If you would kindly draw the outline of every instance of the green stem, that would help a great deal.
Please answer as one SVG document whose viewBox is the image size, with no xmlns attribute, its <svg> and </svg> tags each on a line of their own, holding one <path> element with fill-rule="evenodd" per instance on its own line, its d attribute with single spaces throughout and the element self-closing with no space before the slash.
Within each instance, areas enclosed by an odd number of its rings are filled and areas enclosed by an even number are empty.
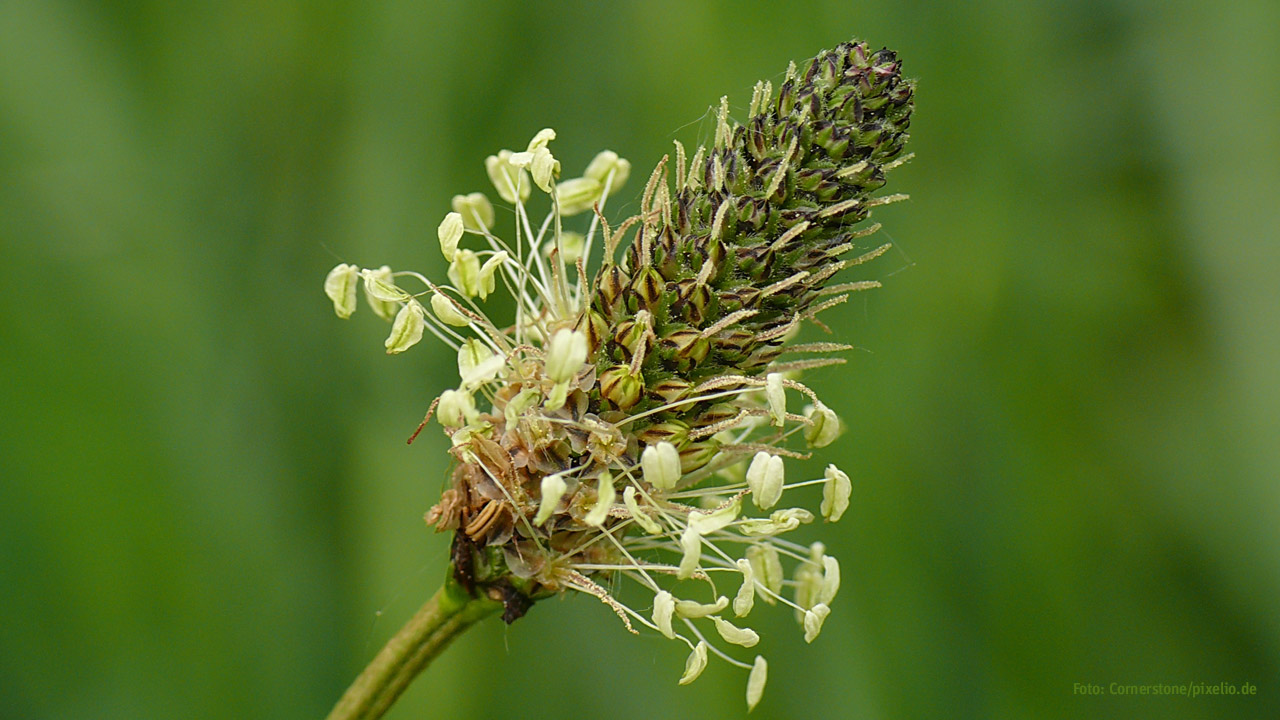
<svg viewBox="0 0 1280 720">
<path fill-rule="evenodd" d="M 419 673 L 455 638 L 479 620 L 501 608 L 501 603 L 482 598 L 471 598 L 452 581 L 447 583 L 395 634 L 352 684 L 327 716 L 327 720 L 375 720 L 383 715 Z"/>
</svg>

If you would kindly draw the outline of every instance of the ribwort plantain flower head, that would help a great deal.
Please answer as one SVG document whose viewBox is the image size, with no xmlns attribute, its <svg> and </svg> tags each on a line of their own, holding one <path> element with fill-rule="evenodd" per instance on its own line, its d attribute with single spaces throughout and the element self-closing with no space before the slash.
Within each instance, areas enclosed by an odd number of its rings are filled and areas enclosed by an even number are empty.
<svg viewBox="0 0 1280 720">
<path fill-rule="evenodd" d="M 841 431 L 838 415 L 797 379 L 799 372 L 844 361 L 826 354 L 849 348 L 835 343 L 787 344 L 802 327 L 855 292 L 879 286 L 875 281 L 832 282 L 839 271 L 875 258 L 888 248 L 864 241 L 879 225 L 861 226 L 875 207 L 906 197 L 876 194 L 903 157 L 914 92 L 894 53 L 851 41 L 819 55 L 802 71 L 791 65 L 779 86 L 757 83 L 745 119 L 735 122 L 722 98 L 713 142 L 688 156 L 681 145 L 650 174 L 636 215 L 611 228 L 603 214 L 606 201 L 629 179 L 630 163 L 608 150 L 597 155 L 580 177 L 561 180 L 551 129 L 538 132 L 523 152 L 501 150 L 484 163 L 498 199 L 514 207 L 514 226 L 505 237 L 496 233 L 494 207 L 482 192 L 456 196 L 438 229 L 439 246 L 450 266 L 446 283 L 416 273 L 338 265 L 324 282 L 339 317 L 352 315 L 360 282 L 375 313 L 393 322 L 386 352 L 401 353 L 429 332 L 458 352 L 459 382 L 430 405 L 451 443 L 452 467 L 448 488 L 425 518 L 440 531 L 453 532 L 452 575 L 467 591 L 500 600 L 511 623 L 540 598 L 571 590 L 593 595 L 611 608 L 631 633 L 642 626 L 690 647 L 681 685 L 695 680 L 711 654 L 748 671 L 747 700 L 752 708 L 761 696 L 768 668 L 763 658 L 739 660 L 730 646 L 753 648 L 761 639 L 744 621 L 760 602 L 791 607 L 806 641 L 817 638 L 839 587 L 839 565 L 819 542 L 807 547 L 787 540 L 785 534 L 817 519 L 811 510 L 787 504 L 797 488 L 821 485 L 820 515 L 837 521 L 849 506 L 851 479 L 833 464 L 821 477 L 787 482 L 787 462 L 831 443 Z M 617 575 L 633 581 L 653 595 L 649 607 L 629 608 L 606 589 Z M 493 317 L 484 307 L 499 287 L 515 300 L 511 316 Z M 551 210 L 538 222 L 529 214 L 534 193 L 549 200 Z M 593 210 L 580 234 L 563 228 L 563 220 Z"/>
</svg>

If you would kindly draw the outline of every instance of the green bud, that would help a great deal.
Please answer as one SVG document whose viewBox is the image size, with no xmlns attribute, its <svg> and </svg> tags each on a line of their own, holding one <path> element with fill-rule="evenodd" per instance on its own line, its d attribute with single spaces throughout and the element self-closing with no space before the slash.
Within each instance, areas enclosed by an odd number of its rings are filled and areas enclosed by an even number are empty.
<svg viewBox="0 0 1280 720">
<path fill-rule="evenodd" d="M 655 306 L 661 298 L 665 286 L 665 282 L 661 275 L 652 267 L 647 266 L 640 269 L 631 284 L 631 290 L 640 303 L 640 308 L 649 308 Z"/>
<path fill-rule="evenodd" d="M 701 364 L 707 357 L 711 348 L 710 341 L 701 335 L 699 331 L 691 329 L 681 329 L 666 334 L 662 341 L 672 362 L 679 371 L 687 371 Z"/>
<path fill-rule="evenodd" d="M 593 310 L 587 310 L 575 328 L 586 336 L 588 344 L 588 356 L 599 350 L 603 338 L 608 330 L 607 321 L 597 312 Z"/>
<path fill-rule="evenodd" d="M 737 417 L 740 413 L 739 407 L 731 404 L 720 402 L 709 406 L 702 410 L 692 423 L 693 426 L 700 428 L 721 423 Z"/>
<path fill-rule="evenodd" d="M 712 297 L 711 291 L 705 284 L 697 283 L 695 279 L 689 278 L 678 283 L 676 305 L 684 319 L 691 323 L 702 324 L 706 318 L 711 305 Z"/>
<path fill-rule="evenodd" d="M 683 473 L 691 473 L 707 465 L 720 452 L 720 444 L 713 440 L 709 440 L 688 445 L 679 450 L 681 469 Z"/>
<path fill-rule="evenodd" d="M 628 410 L 638 402 L 644 390 L 643 377 L 639 374 L 632 374 L 629 367 L 625 365 L 616 365 L 606 370 L 599 375 L 599 387 L 602 399 L 607 400 L 620 410 Z"/>
<path fill-rule="evenodd" d="M 688 440 L 689 426 L 683 422 L 672 420 L 652 424 L 635 433 L 637 438 L 643 445 L 653 445 L 663 441 L 678 447 L 682 445 Z"/>
<path fill-rule="evenodd" d="M 643 322 L 635 320 L 626 320 L 618 324 L 612 340 L 625 351 L 628 358 L 638 351 L 641 344 L 647 337 L 648 325 Z"/>
<path fill-rule="evenodd" d="M 649 393 L 665 404 L 675 402 L 684 398 L 692 387 L 689 382 L 677 377 L 672 377 L 658 381 L 649 388 Z"/>
<path fill-rule="evenodd" d="M 630 284 L 630 277 L 625 270 L 614 264 L 609 264 L 600 270 L 598 289 L 599 296 L 604 303 L 604 310 L 612 308 L 620 299 Z"/>
</svg>

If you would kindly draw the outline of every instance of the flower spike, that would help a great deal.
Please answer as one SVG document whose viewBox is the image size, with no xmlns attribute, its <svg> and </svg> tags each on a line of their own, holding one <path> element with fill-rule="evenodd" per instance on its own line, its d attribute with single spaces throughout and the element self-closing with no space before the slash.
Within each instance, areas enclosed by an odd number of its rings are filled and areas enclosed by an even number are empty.
<svg viewBox="0 0 1280 720">
<path fill-rule="evenodd" d="M 579 176 L 560 179 L 561 167 L 548 146 L 557 134 L 544 128 L 520 151 L 500 150 L 483 162 L 497 198 L 512 207 L 513 231 L 497 228 L 495 208 L 482 192 L 455 196 L 436 232 L 450 282 L 437 284 L 416 273 L 338 265 L 325 279 L 324 290 L 339 318 L 352 315 L 358 282 L 375 314 L 393 322 L 386 352 L 402 353 L 430 332 L 457 352 L 459 380 L 439 382 L 434 408 L 453 456 L 447 490 L 426 517 L 439 530 L 454 533 L 450 573 L 459 591 L 500 602 L 510 623 L 543 598 L 572 590 L 590 594 L 610 607 L 633 633 L 642 626 L 692 649 L 679 684 L 693 682 L 713 655 L 747 671 L 747 709 L 758 705 L 767 679 L 767 661 L 758 655 L 751 664 L 732 655 L 761 642 L 760 634 L 721 617 L 730 606 L 738 619 L 761 603 L 790 605 L 808 643 L 818 637 L 840 585 L 840 566 L 819 542 L 805 549 L 783 537 L 816 517 L 792 497 L 822 487 L 819 509 L 826 522 L 838 521 L 849 507 L 853 484 L 846 473 L 829 464 L 822 479 L 787 483 L 784 462 L 832 444 L 841 432 L 840 418 L 797 375 L 841 361 L 827 355 L 850 347 L 836 343 L 789 344 L 818 314 L 879 283 L 871 280 L 835 281 L 837 273 L 875 258 L 889 247 L 866 240 L 879 226 L 866 222 L 875 208 L 906 197 L 881 194 L 891 171 L 903 162 L 915 92 L 894 52 L 851 40 L 789 69 L 782 81 L 756 84 L 745 117 L 734 118 L 727 98 L 720 99 L 711 143 L 657 162 L 632 216 L 610 223 L 605 206 L 630 178 L 632 164 L 608 149 L 597 154 Z M 618 577 L 636 582 L 652 597 L 652 612 L 630 609 L 607 591 Z M 788 392 L 805 396 L 803 415 L 788 410 Z M 547 217 L 533 218 L 534 189 Z M 493 302 L 498 292 L 510 292 L 510 302 Z"/>
</svg>

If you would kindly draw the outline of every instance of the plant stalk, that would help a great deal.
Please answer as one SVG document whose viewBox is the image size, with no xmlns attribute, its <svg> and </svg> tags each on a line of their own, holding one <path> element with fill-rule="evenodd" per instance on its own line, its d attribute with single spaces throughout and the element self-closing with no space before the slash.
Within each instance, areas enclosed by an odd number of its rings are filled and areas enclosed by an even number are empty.
<svg viewBox="0 0 1280 720">
<path fill-rule="evenodd" d="M 452 581 L 446 582 L 388 642 L 350 686 L 328 715 L 326 720 L 376 720 L 382 717 L 415 677 L 454 639 L 476 622 L 501 608 L 503 604 L 484 598 L 472 598 Z"/>
</svg>

